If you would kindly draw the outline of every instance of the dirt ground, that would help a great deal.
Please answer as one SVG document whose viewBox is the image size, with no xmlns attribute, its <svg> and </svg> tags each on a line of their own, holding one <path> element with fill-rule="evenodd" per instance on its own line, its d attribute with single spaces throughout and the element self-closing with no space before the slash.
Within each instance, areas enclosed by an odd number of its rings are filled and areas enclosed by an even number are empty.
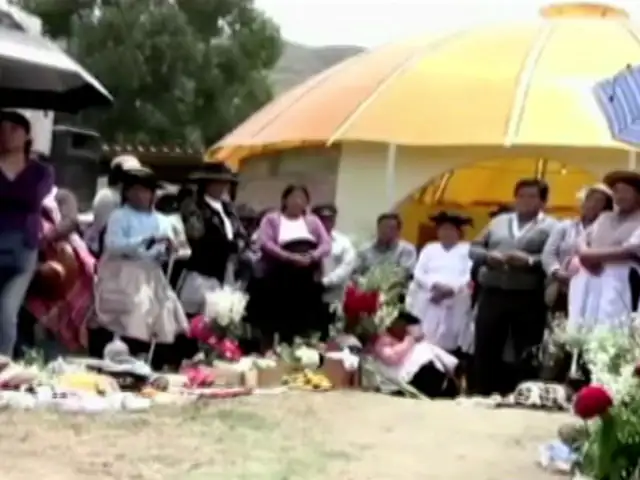
<svg viewBox="0 0 640 480">
<path fill-rule="evenodd" d="M 566 415 L 518 410 L 496 410 L 444 401 L 418 401 L 364 393 L 295 393 L 220 401 L 177 409 L 167 407 L 152 413 L 84 416 L 34 412 L 2 412 L 0 477 L 4 480 L 157 480 L 327 480 L 446 480 L 542 480 L 552 477 L 536 466 L 537 449 L 541 443 L 555 436 L 558 426 L 569 419 Z"/>
</svg>

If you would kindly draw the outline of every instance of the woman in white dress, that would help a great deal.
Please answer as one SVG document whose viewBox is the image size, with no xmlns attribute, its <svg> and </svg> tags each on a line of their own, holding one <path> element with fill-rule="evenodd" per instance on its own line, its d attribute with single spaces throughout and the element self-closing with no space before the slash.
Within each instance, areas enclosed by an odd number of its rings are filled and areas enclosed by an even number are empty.
<svg viewBox="0 0 640 480">
<path fill-rule="evenodd" d="M 468 353 L 472 350 L 472 327 L 470 278 L 472 263 L 469 257 L 469 243 L 461 240 L 463 236 L 463 227 L 472 223 L 469 218 L 443 212 L 429 218 L 436 224 L 438 241 L 426 244 L 420 254 L 407 295 L 406 306 L 408 311 L 420 319 L 423 331 L 427 340 L 446 351 L 457 354 Z"/>
<path fill-rule="evenodd" d="M 594 223 L 582 236 L 579 242 L 577 254 L 573 262 L 578 272 L 571 280 L 569 287 L 569 328 L 589 328 L 605 325 L 615 326 L 628 319 L 633 310 L 629 276 L 631 269 L 635 267 L 635 260 L 640 249 L 640 238 L 634 234 L 640 227 L 640 173 L 629 171 L 619 171 L 608 174 L 603 181 L 612 189 L 615 207 L 614 211 L 602 213 Z"/>
<path fill-rule="evenodd" d="M 574 261 L 573 270 L 571 261 L 576 254 L 580 240 L 586 231 L 597 219 L 602 213 L 613 209 L 613 195 L 610 188 L 603 183 L 599 183 L 585 189 L 577 195 L 581 201 L 579 217 L 565 220 L 556 227 L 551 234 L 543 250 L 541 259 L 543 267 L 548 276 L 547 286 L 545 296 L 552 315 L 559 315 L 568 316 L 568 289 L 571 278 L 576 274 Z"/>
</svg>

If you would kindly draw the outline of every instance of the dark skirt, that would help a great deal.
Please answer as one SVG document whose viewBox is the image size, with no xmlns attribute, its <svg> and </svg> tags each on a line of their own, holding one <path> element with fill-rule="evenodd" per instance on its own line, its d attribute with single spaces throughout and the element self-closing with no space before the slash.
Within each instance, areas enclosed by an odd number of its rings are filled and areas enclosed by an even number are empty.
<svg viewBox="0 0 640 480">
<path fill-rule="evenodd" d="M 410 385 L 424 395 L 431 398 L 454 398 L 459 394 L 459 390 L 454 380 L 437 368 L 431 362 L 421 367 L 410 381 Z"/>
<path fill-rule="evenodd" d="M 297 336 L 306 336 L 321 329 L 321 325 L 327 321 L 326 307 L 322 301 L 323 288 L 320 282 L 321 267 L 318 262 L 303 268 L 292 263 L 271 257 L 263 258 L 265 268 L 262 277 L 252 279 L 248 288 L 249 298 L 246 321 L 263 335 L 268 343 L 277 334 L 282 342 L 289 343 Z M 316 242 L 301 240 L 281 245 L 281 248 L 293 253 L 305 253 L 313 251 L 316 247 Z"/>
</svg>

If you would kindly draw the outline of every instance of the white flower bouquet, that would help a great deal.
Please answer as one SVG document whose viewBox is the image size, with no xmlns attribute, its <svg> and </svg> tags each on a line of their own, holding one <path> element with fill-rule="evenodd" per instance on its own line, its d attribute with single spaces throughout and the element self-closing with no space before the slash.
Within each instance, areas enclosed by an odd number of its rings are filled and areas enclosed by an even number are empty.
<svg viewBox="0 0 640 480">
<path fill-rule="evenodd" d="M 244 316 L 248 300 L 248 295 L 243 291 L 238 288 L 230 286 L 223 286 L 223 287 L 205 295 L 205 309 L 204 316 L 211 326 L 226 332 L 239 330 Z"/>
</svg>

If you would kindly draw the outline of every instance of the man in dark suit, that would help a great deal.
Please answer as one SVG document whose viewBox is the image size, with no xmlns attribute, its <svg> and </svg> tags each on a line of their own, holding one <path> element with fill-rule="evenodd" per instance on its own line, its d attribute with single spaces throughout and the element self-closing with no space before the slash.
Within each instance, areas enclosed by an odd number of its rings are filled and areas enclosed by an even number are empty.
<svg viewBox="0 0 640 480">
<path fill-rule="evenodd" d="M 191 256 L 186 265 L 187 275 L 182 289 L 190 291 L 184 296 L 189 298 L 189 302 L 184 297 L 185 309 L 189 314 L 198 314 L 203 305 L 194 305 L 204 301 L 204 291 L 200 292 L 191 291 L 198 285 L 198 289 L 209 289 L 233 280 L 234 264 L 237 254 L 246 241 L 246 236 L 229 197 L 230 190 L 237 181 L 235 174 L 223 163 L 210 163 L 190 176 L 190 180 L 197 185 L 197 191 L 194 199 L 183 202 L 181 212 L 186 234 L 191 250 Z M 190 281 L 189 277 L 198 278 L 198 281 Z M 201 301 L 195 301 L 197 297 L 202 297 Z"/>
<path fill-rule="evenodd" d="M 470 277 L 474 287 L 472 294 L 472 307 L 475 306 L 479 297 L 480 289 L 478 282 L 478 274 L 482 264 L 481 262 L 474 262 L 471 269 Z M 511 207 L 507 205 L 499 205 L 498 207 L 489 213 L 489 218 L 492 219 L 498 215 L 512 211 Z"/>
</svg>

